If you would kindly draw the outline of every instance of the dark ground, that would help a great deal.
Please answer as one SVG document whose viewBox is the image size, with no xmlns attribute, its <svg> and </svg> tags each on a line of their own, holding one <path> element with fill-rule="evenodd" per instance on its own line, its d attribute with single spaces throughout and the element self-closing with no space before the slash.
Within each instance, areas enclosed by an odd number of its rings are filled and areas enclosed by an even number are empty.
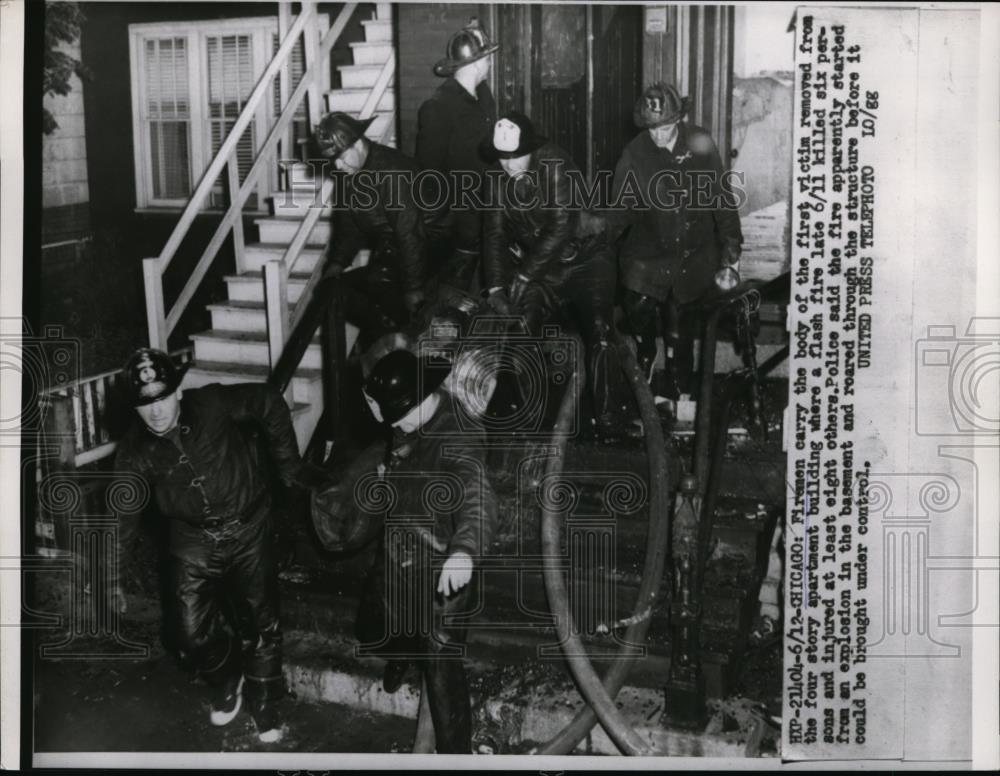
<svg viewBox="0 0 1000 776">
<path fill-rule="evenodd" d="M 113 661 L 40 660 L 36 663 L 34 732 L 35 752 L 138 751 L 167 752 L 342 752 L 365 753 L 410 752 L 416 722 L 406 718 L 370 713 L 338 704 L 318 704 L 287 697 L 278 704 L 286 735 L 278 744 L 259 743 L 250 714 L 244 710 L 226 728 L 216 728 L 209 725 L 206 688 L 161 648 L 155 647 L 149 659 Z"/>
</svg>

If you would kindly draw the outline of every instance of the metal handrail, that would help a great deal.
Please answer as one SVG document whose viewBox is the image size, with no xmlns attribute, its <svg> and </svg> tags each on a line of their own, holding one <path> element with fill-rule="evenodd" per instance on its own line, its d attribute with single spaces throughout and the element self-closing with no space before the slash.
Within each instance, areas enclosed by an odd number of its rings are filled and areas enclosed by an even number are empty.
<svg viewBox="0 0 1000 776">
<path fill-rule="evenodd" d="M 267 382 L 282 392 L 286 391 L 308 347 L 322 322 L 324 314 L 336 299 L 336 281 L 328 281 L 319 285 L 304 308 L 297 324 L 291 331 L 280 356 L 275 363 L 269 376 Z"/>
</svg>

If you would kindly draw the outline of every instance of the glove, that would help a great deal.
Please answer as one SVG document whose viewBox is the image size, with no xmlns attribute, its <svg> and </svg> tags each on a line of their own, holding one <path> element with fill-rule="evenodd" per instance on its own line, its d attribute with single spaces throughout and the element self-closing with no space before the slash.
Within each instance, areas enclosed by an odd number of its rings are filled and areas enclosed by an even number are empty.
<svg viewBox="0 0 1000 776">
<path fill-rule="evenodd" d="M 529 278 L 522 274 L 518 273 L 512 282 L 510 293 L 510 300 L 513 305 L 519 305 L 524 294 L 528 286 L 531 282 Z"/>
<path fill-rule="evenodd" d="M 339 278 L 344 269 L 342 265 L 332 262 L 328 262 L 324 269 L 321 277 L 321 281 L 325 281 Z"/>
<path fill-rule="evenodd" d="M 486 301 L 488 306 L 495 312 L 502 315 L 511 315 L 511 306 L 506 291 L 501 288 L 489 294 Z"/>
<path fill-rule="evenodd" d="M 742 247 L 737 239 L 727 239 L 723 247 L 722 254 L 722 266 L 732 266 L 736 268 L 740 260 L 742 252 Z"/>
<path fill-rule="evenodd" d="M 420 289 L 406 292 L 404 296 L 404 304 L 408 312 L 413 313 L 417 312 L 424 304 L 426 300 L 426 297 L 423 291 Z"/>
<path fill-rule="evenodd" d="M 456 551 L 444 563 L 437 587 L 437 592 L 446 597 L 450 597 L 468 584 L 471 579 L 473 567 L 472 558 L 466 553 L 462 551 Z"/>
</svg>

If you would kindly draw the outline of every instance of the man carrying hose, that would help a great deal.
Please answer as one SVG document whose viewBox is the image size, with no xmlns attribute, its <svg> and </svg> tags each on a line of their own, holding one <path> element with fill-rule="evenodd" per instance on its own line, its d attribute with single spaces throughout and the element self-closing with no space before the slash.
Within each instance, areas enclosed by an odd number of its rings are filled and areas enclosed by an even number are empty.
<svg viewBox="0 0 1000 776">
<path fill-rule="evenodd" d="M 483 244 L 486 304 L 502 315 L 523 315 L 532 334 L 537 336 L 543 324 L 567 311 L 578 325 L 587 349 L 586 371 L 598 434 L 607 440 L 619 437 L 633 429 L 624 411 L 624 384 L 612 340 L 616 269 L 613 255 L 605 237 L 603 223 L 572 200 L 575 195 L 572 176 L 580 171 L 566 152 L 536 133 L 530 118 L 516 112 L 508 112 L 496 124 L 492 135 L 480 145 L 483 156 L 498 163 L 505 174 L 491 177 L 487 199 L 491 206 L 484 216 Z"/>
</svg>

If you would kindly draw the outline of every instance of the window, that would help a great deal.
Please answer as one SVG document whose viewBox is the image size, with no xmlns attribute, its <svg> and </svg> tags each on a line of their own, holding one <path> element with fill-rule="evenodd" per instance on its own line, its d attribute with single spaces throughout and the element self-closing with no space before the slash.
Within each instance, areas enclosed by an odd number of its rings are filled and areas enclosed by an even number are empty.
<svg viewBox="0 0 1000 776">
<path fill-rule="evenodd" d="M 150 181 L 152 197 L 163 201 L 185 196 L 190 190 L 190 102 L 188 84 L 187 39 L 170 37 L 145 40 L 145 64 L 146 98 L 144 102 L 144 135 L 148 145 L 151 177 Z"/>
<path fill-rule="evenodd" d="M 199 22 L 179 22 L 130 25 L 133 126 L 137 207 L 183 207 L 237 120 L 257 82 L 279 47 L 276 16 Z M 280 113 L 280 88 L 277 76 L 265 100 L 237 145 L 237 165 L 241 182 L 246 178 L 260 147 Z M 247 209 L 256 209 L 278 184 L 277 158 L 247 203 Z M 292 88 L 298 84 L 306 68 L 302 40 L 292 51 L 290 66 Z M 227 203 L 221 175 L 206 204 L 211 208 L 224 208 Z M 307 121 L 304 101 L 293 120 L 293 137 L 305 137 Z M 322 32 L 328 29 L 328 18 L 321 17 Z M 294 154 L 294 148 L 282 151 L 283 156 Z"/>
</svg>

